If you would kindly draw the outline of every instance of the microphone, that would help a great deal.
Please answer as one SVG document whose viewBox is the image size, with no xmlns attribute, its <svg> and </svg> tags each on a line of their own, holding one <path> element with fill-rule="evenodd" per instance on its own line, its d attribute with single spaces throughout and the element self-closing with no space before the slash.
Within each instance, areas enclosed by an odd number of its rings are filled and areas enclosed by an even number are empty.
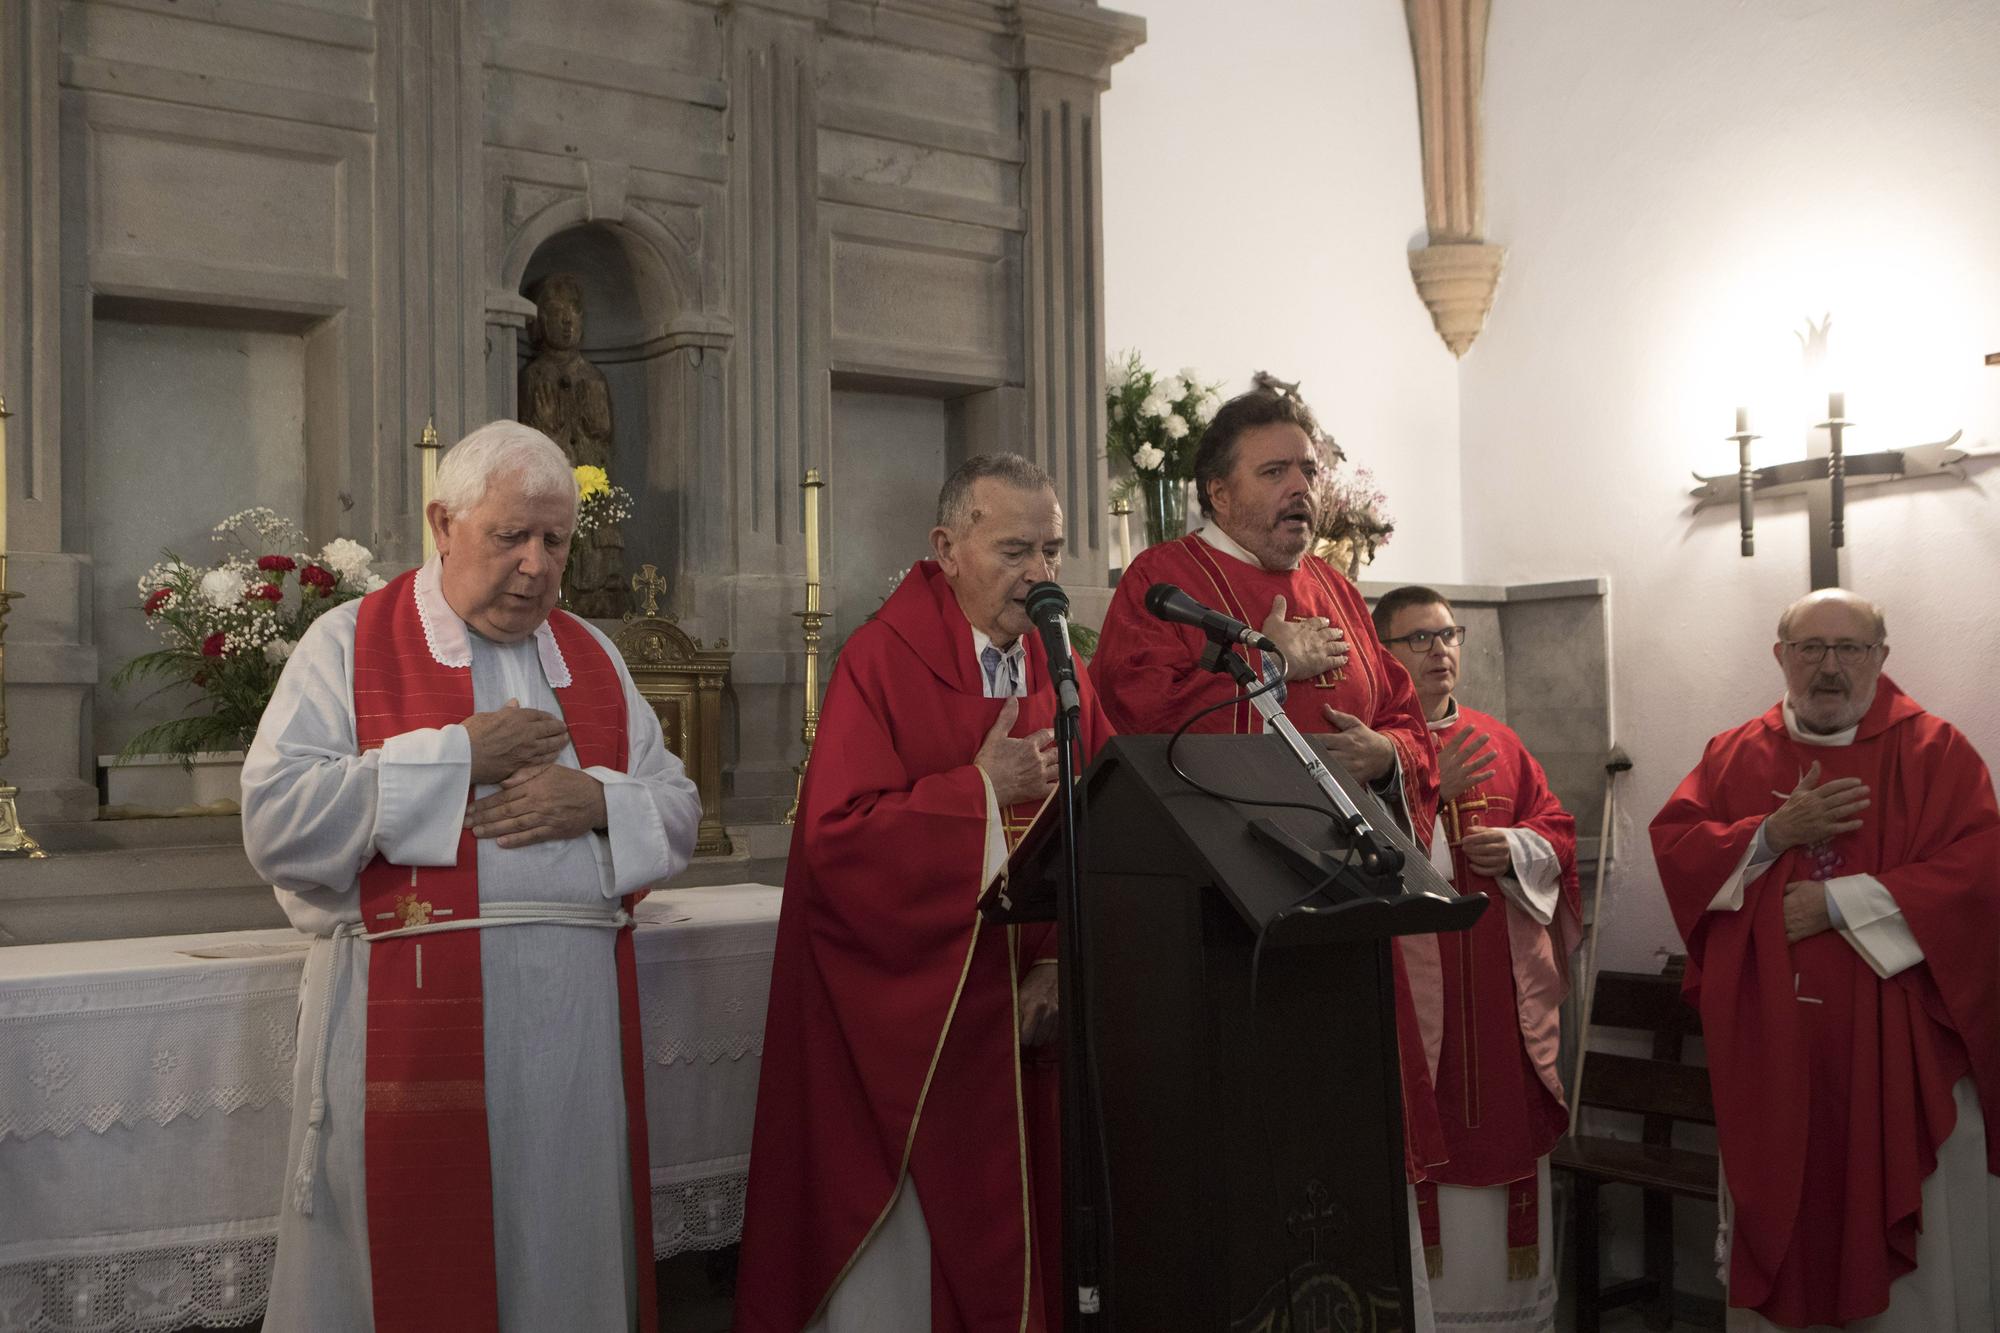
<svg viewBox="0 0 2000 1333">
<path fill-rule="evenodd" d="M 1157 582 L 1145 593 L 1144 604 L 1149 613 L 1160 619 L 1192 626 L 1204 632 L 1211 640 L 1224 645 L 1242 643 L 1263 651 L 1277 651 L 1275 643 L 1260 632 L 1239 621 L 1200 604 L 1175 585 Z"/>
<path fill-rule="evenodd" d="M 1080 699 L 1074 664 L 1070 649 L 1067 622 L 1069 604 L 1067 596 L 1057 583 L 1045 581 L 1032 585 L 1025 597 L 1027 615 L 1039 631 L 1048 660 L 1050 677 L 1057 690 L 1059 711 L 1073 716 L 1080 711 Z"/>
</svg>

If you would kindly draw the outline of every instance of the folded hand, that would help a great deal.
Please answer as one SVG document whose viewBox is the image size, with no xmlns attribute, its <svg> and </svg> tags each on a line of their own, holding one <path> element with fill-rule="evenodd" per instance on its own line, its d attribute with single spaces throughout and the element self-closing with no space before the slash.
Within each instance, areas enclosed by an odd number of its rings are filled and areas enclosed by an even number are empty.
<svg viewBox="0 0 2000 1333">
<path fill-rule="evenodd" d="M 501 848 L 516 848 L 543 842 L 576 838 L 605 826 L 607 819 L 602 783 L 587 773 L 561 765 L 545 764 L 519 770 L 504 780 L 499 791 L 471 804 L 465 818 L 475 837 L 496 839 Z"/>
</svg>

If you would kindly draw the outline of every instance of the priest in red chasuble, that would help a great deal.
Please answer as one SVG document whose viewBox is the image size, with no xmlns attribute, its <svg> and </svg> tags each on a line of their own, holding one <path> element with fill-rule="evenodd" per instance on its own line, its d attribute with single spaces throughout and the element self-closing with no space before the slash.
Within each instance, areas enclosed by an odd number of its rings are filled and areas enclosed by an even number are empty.
<svg viewBox="0 0 2000 1333">
<path fill-rule="evenodd" d="M 1882 672 L 1889 647 L 1882 611 L 1854 594 L 1829 588 L 1795 602 L 1780 619 L 1773 653 L 1786 681 L 1784 697 L 1760 717 L 1716 737 L 1650 827 L 1661 878 L 1689 954 L 1685 988 L 1703 1015 L 1725 1189 L 1723 1218 L 1731 1328 L 1844 1326 L 1874 1333 L 1984 1333 L 2000 1325 L 2000 817 L 1987 768 L 1959 730 L 1928 713 Z"/>
<path fill-rule="evenodd" d="M 1484 892 L 1493 904 L 1470 930 L 1436 936 L 1437 972 L 1413 971 L 1413 984 L 1449 1156 L 1418 1189 L 1437 1324 L 1529 1333 L 1553 1327 L 1556 1297 L 1547 1155 L 1567 1127 L 1568 1115 L 1557 1065 L 1560 1007 L 1568 989 L 1568 959 L 1582 933 L 1573 819 L 1554 797 L 1541 767 L 1509 727 L 1455 699 L 1464 632 L 1446 598 L 1432 589 L 1414 586 L 1395 589 L 1378 600 L 1372 617 L 1383 642 L 1410 671 L 1440 749 L 1440 812 L 1431 842 L 1432 862 L 1462 893 Z"/>
<path fill-rule="evenodd" d="M 577 506 L 577 485 L 562 451 L 539 431 L 505 420 L 476 429 L 443 457 L 429 514 L 438 555 L 361 599 L 320 616 L 291 654 L 244 763 L 244 848 L 294 925 L 314 939 L 305 968 L 289 1148 L 266 1330 L 516 1330 L 653 1328 L 655 1291 L 643 1071 L 630 909 L 647 886 L 682 869 L 694 846 L 700 801 L 615 649 L 594 627 L 555 608 Z"/>
<path fill-rule="evenodd" d="M 1007 928 L 982 921 L 976 901 L 1055 788 L 1055 693 L 1023 603 L 1031 586 L 1056 576 L 1064 544 L 1063 516 L 1050 477 L 1026 459 L 1006 454 L 970 458 L 945 483 L 931 540 L 935 558 L 915 564 L 881 608 L 843 644 L 819 722 L 788 866 L 767 1023 L 736 1314 L 741 1333 L 1059 1330 L 1061 1270 L 1055 928 Z M 1080 679 L 1083 760 L 1111 735 L 1088 679 Z"/>
<path fill-rule="evenodd" d="M 1206 525 L 1194 534 L 1144 550 L 1121 576 L 1090 669 L 1112 724 L 1125 733 L 1171 733 L 1194 714 L 1237 693 L 1233 679 L 1198 666 L 1206 640 L 1197 629 L 1156 619 L 1144 607 L 1145 594 L 1154 583 L 1173 583 L 1197 601 L 1263 631 L 1285 654 L 1282 708 L 1295 724 L 1381 797 L 1421 846 L 1429 840 L 1438 782 L 1433 747 L 1409 672 L 1377 641 L 1363 597 L 1344 576 L 1309 551 L 1322 444 L 1314 416 L 1297 394 L 1261 377 L 1258 386 L 1221 406 L 1195 452 L 1195 488 Z M 1394 950 L 1408 1167 L 1414 1180 L 1445 1155 L 1400 946 Z M 1193 731 L 1232 733 L 1261 732 L 1263 720 L 1247 702 L 1206 716 Z M 1280 670 L 1276 658 L 1241 647 L 1253 667 L 1268 680 Z M 1426 1307 L 1420 1266 L 1418 1308 Z"/>
</svg>

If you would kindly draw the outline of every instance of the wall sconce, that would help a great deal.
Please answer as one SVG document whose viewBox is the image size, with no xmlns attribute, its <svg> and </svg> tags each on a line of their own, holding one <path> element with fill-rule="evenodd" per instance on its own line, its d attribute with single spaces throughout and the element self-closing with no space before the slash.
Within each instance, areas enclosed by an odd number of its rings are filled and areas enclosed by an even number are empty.
<svg viewBox="0 0 2000 1333">
<path fill-rule="evenodd" d="M 1965 473 L 1958 465 L 1970 458 L 1994 455 L 1969 453 L 1956 447 L 1964 432 L 1956 431 L 1946 440 L 1905 448 L 1850 454 L 1845 450 L 1845 432 L 1856 424 L 1846 416 L 1844 392 L 1828 392 L 1825 417 L 1809 429 L 1806 457 L 1761 467 L 1752 466 L 1751 443 L 1762 437 L 1751 431 L 1747 408 L 1736 409 L 1735 432 L 1725 437 L 1737 445 L 1739 463 L 1736 472 L 1694 476 L 1700 484 L 1692 490 L 1695 511 L 1735 498 L 1738 508 L 1741 556 L 1754 555 L 1754 505 L 1758 499 L 1803 494 L 1807 497 L 1811 545 L 1809 563 L 1812 589 L 1840 586 L 1839 553 L 1845 546 L 1845 515 L 1848 486 L 1875 485 L 1943 474 L 1965 481 Z M 1809 327 L 1812 337 L 1802 336 L 1810 365 L 1823 355 L 1827 323 Z"/>
</svg>

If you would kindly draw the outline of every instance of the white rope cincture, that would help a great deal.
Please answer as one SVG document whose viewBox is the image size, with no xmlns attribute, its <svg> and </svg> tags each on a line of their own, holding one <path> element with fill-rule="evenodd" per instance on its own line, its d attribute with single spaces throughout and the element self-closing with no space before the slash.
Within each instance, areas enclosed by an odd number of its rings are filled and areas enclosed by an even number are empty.
<svg viewBox="0 0 2000 1333">
<path fill-rule="evenodd" d="M 356 938 L 368 943 L 450 931 L 537 924 L 619 930 L 633 923 L 632 915 L 620 905 L 607 913 L 604 908 L 582 904 L 521 902 L 483 905 L 481 917 L 431 923 L 379 932 L 368 932 L 358 923 L 343 923 L 334 930 L 329 949 L 322 951 L 319 983 L 309 989 L 320 998 L 319 1019 L 313 1045 L 313 1068 L 307 1126 L 303 1139 L 299 1164 L 292 1181 L 292 1206 L 301 1216 L 312 1216 L 323 1125 L 327 1109 L 325 1086 L 330 1044 L 333 976 L 346 974 L 346 954 Z"/>
</svg>

